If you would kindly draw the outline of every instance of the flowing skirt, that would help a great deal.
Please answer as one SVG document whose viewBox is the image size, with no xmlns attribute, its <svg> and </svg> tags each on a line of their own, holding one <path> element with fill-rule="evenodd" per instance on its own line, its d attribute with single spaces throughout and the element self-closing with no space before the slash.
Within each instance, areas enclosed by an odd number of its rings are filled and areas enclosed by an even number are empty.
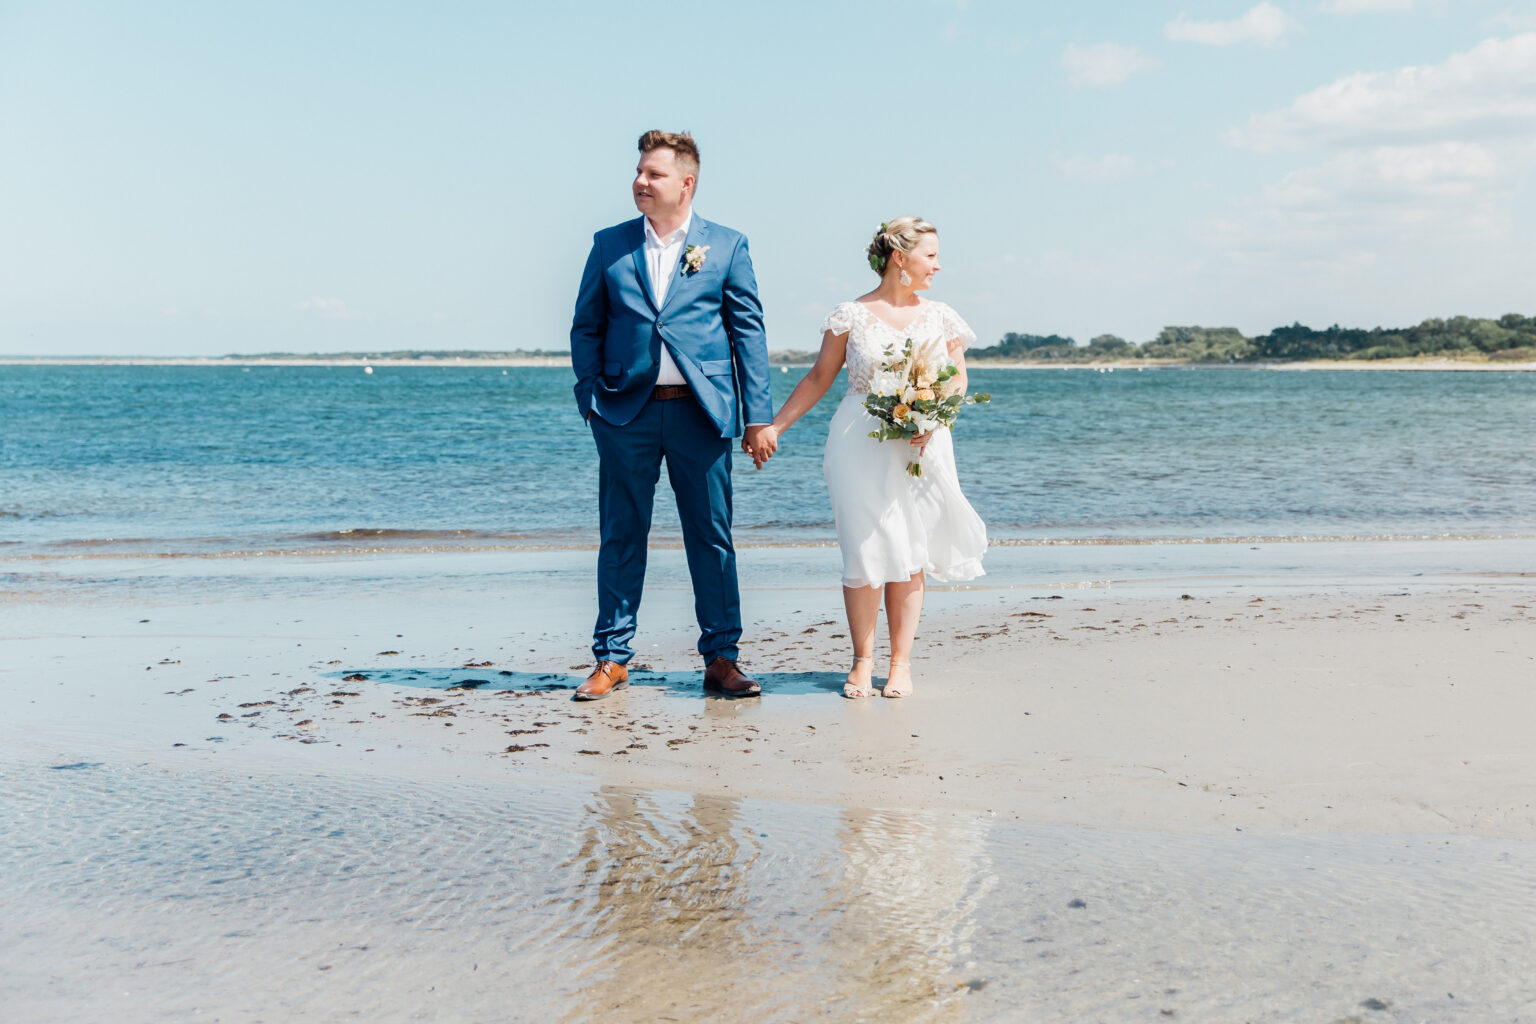
<svg viewBox="0 0 1536 1024">
<path fill-rule="evenodd" d="M 890 582 L 904 582 L 920 570 L 940 582 L 961 582 L 983 575 L 981 560 L 987 545 L 986 526 L 965 498 L 959 485 L 950 430 L 936 430 L 922 457 L 923 476 L 914 478 L 905 469 L 917 451 L 901 441 L 879 441 L 868 436 L 877 423 L 862 406 L 864 394 L 851 392 L 844 397 L 832 419 L 825 448 L 823 468 L 832 503 L 843 561 L 844 587 L 877 587 Z"/>
</svg>

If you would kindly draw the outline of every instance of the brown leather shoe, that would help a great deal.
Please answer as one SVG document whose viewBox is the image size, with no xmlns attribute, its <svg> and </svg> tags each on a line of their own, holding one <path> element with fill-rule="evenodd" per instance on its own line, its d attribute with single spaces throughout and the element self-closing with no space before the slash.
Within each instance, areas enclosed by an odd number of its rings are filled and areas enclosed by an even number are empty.
<svg viewBox="0 0 1536 1024">
<path fill-rule="evenodd" d="M 718 656 L 706 669 L 704 677 L 704 689 L 729 697 L 759 696 L 761 692 L 759 684 L 744 674 L 740 669 L 736 661 Z"/>
<path fill-rule="evenodd" d="M 614 691 L 629 686 L 627 667 L 611 661 L 599 660 L 592 672 L 574 693 L 573 700 L 580 701 L 598 700 L 606 697 Z"/>
</svg>

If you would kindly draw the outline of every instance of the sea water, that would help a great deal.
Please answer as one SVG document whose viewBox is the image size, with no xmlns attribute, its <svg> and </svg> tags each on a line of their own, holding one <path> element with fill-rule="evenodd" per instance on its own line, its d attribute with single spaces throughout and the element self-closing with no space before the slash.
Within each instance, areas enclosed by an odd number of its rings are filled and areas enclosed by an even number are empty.
<svg viewBox="0 0 1536 1024">
<path fill-rule="evenodd" d="M 561 368 L 340 366 L 0 365 L 0 549 L 8 554 L 177 553 L 395 547 L 589 546 L 597 532 L 596 458 L 592 440 L 573 403 L 571 371 Z M 1115 371 L 976 369 L 971 390 L 991 392 L 992 404 L 965 409 L 955 435 L 962 485 L 997 541 L 1268 538 L 1499 537 L 1530 535 L 1536 495 L 1536 374 L 1517 372 L 1389 372 L 1150 368 Z M 779 454 L 759 473 L 739 451 L 734 457 L 736 534 L 740 545 L 828 543 L 833 537 L 830 506 L 821 474 L 821 448 L 840 385 L 783 438 Z M 658 493 L 655 538 L 676 541 L 678 521 L 664 479 Z M 773 373 L 776 402 L 782 402 L 804 370 Z"/>
</svg>

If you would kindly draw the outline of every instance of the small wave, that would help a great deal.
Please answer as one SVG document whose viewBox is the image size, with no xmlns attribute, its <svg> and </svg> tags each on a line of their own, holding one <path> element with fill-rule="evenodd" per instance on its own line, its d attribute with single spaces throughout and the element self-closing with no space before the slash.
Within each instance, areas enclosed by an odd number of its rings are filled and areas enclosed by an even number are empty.
<svg viewBox="0 0 1536 1024">
<path fill-rule="evenodd" d="M 453 529 L 366 528 L 266 536 L 116 537 L 63 538 L 36 543 L 27 557 L 78 559 L 109 558 L 244 558 L 274 556 L 316 556 L 385 553 L 413 553 L 583 549 L 596 548 L 595 531 L 583 530 L 529 532 Z M 663 536 L 653 546 L 668 546 Z"/>
<path fill-rule="evenodd" d="M 573 551 L 596 550 L 596 532 L 588 529 L 534 532 L 384 528 L 369 528 L 318 532 L 271 537 L 105 538 L 70 538 L 29 545 L 23 541 L 0 540 L 9 561 L 140 559 L 203 559 L 212 560 L 295 557 L 324 558 L 381 555 Z M 1534 540 L 1536 534 L 1472 534 L 1434 533 L 1200 536 L 1122 536 L 1060 537 L 995 536 L 989 541 L 994 548 L 1285 545 L 1342 543 L 1365 544 Z M 838 545 L 830 530 L 798 529 L 781 531 L 738 530 L 735 546 L 740 550 L 829 549 Z M 681 537 L 659 532 L 651 537 L 652 550 L 674 550 L 683 548 Z"/>
<path fill-rule="evenodd" d="M 90 548 L 112 546 L 151 545 L 168 543 L 165 539 L 145 538 L 67 538 L 47 542 L 45 547 L 66 549 L 79 548 Z M 208 539 L 203 539 L 198 543 L 210 543 Z"/>
<path fill-rule="evenodd" d="M 347 548 L 374 544 L 402 550 L 413 543 L 424 548 L 455 551 L 510 548 L 585 548 L 595 546 L 598 532 L 593 528 L 552 529 L 535 531 L 513 530 L 418 528 L 380 528 L 368 527 L 279 535 L 266 541 L 246 539 L 243 543 L 269 543 L 280 546 L 295 544 L 314 545 L 325 551 L 339 545 Z"/>
<path fill-rule="evenodd" d="M 1375 534 L 1211 536 L 1092 537 L 1070 538 L 990 538 L 989 544 L 998 547 L 1107 546 L 1297 544 L 1451 541 L 1516 540 L 1536 539 L 1536 534 L 1476 534 L 1438 533 L 1434 534 Z"/>
<path fill-rule="evenodd" d="M 336 537 L 301 545 L 285 544 L 279 540 L 263 541 L 198 538 L 149 540 L 79 539 L 52 542 L 40 546 L 45 550 L 7 555 L 8 561 L 76 561 L 150 559 L 154 560 L 197 559 L 210 560 L 297 557 L 315 558 L 397 554 L 457 554 L 487 552 L 519 552 L 596 550 L 595 539 L 530 537 L 522 540 L 510 539 L 500 543 L 346 543 Z M 661 539 L 650 546 L 655 549 L 682 548 L 681 540 L 671 543 Z M 0 541 L 4 544 L 21 546 L 24 542 Z"/>
<path fill-rule="evenodd" d="M 49 510 L 30 511 L 17 509 L 8 509 L 0 508 L 0 519 L 31 520 L 38 520 L 62 518 L 71 515 L 71 513 Z"/>
<path fill-rule="evenodd" d="M 283 539 L 302 541 L 314 541 L 325 542 L 339 539 L 350 541 L 365 538 L 379 540 L 421 540 L 444 539 L 502 539 L 522 537 L 527 534 L 512 532 L 464 529 L 369 528 L 347 528 L 331 531 L 295 534 Z"/>
</svg>

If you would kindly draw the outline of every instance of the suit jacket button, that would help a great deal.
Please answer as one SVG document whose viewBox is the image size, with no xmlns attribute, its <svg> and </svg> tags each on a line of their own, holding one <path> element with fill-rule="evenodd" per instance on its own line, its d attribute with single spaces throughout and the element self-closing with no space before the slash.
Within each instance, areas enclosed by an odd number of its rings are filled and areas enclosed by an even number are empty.
<svg viewBox="0 0 1536 1024">
<path fill-rule="evenodd" d="M 658 320 L 656 326 L 659 328 L 664 327 L 665 325 L 664 321 Z"/>
</svg>

